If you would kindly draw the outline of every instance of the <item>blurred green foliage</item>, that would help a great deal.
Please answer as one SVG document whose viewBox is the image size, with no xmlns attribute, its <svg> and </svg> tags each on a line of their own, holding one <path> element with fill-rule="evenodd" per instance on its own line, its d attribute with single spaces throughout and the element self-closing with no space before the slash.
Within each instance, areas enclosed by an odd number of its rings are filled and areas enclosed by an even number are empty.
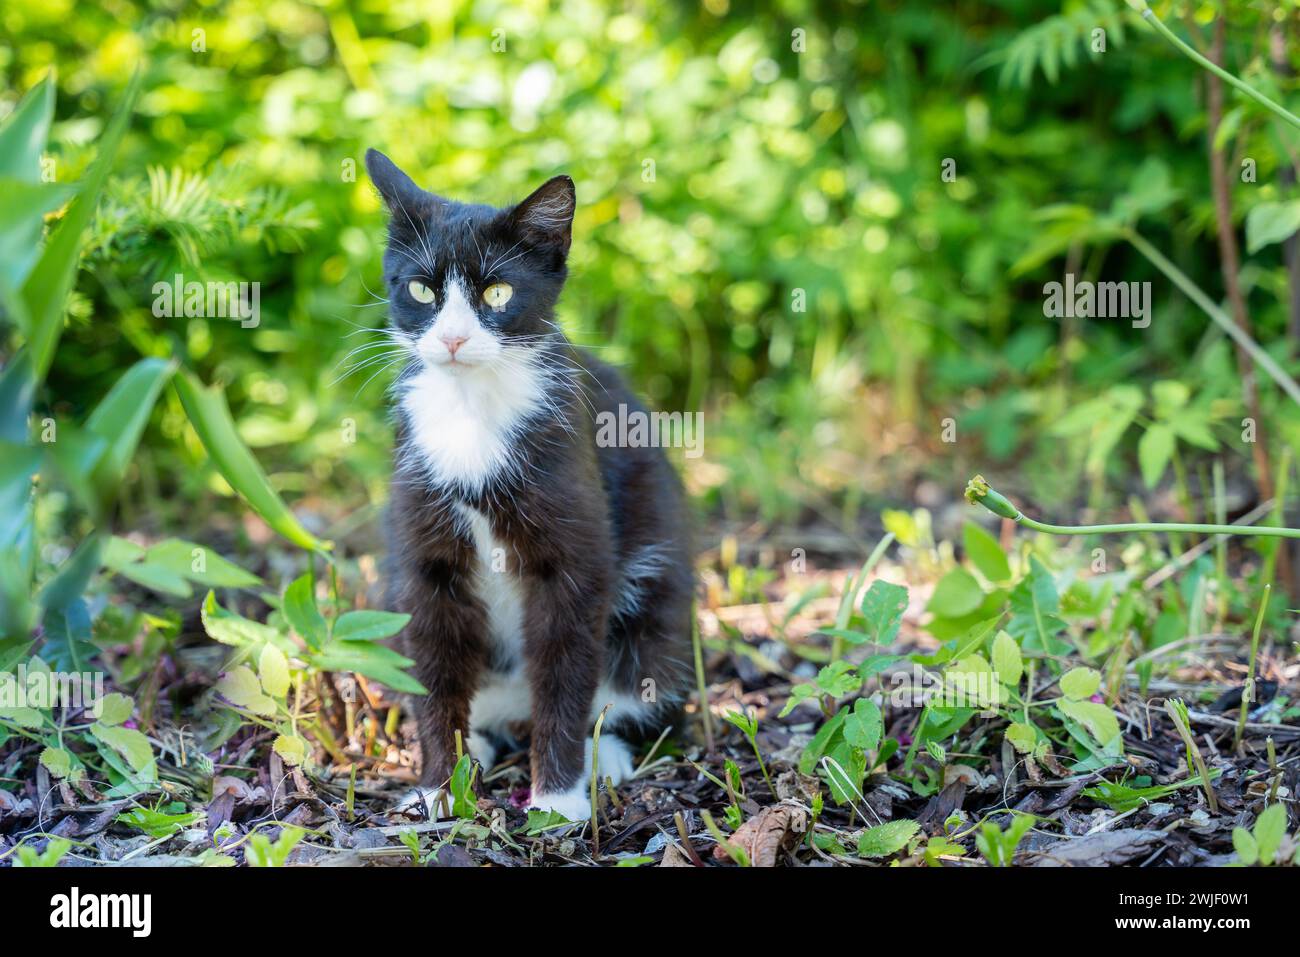
<svg viewBox="0 0 1300 957">
<path fill-rule="evenodd" d="M 899 502 L 898 476 L 929 473 L 959 489 L 953 460 L 1016 463 L 1022 487 L 1061 498 L 1086 476 L 1122 485 L 1136 470 L 1137 433 L 1088 471 L 1089 435 L 1048 431 L 1069 410 L 1119 384 L 1183 378 L 1224 438 L 1239 432 L 1240 382 L 1229 344 L 1130 248 L 1082 238 L 1038 211 L 1061 203 L 1096 211 L 1137 196 L 1143 233 L 1217 298 L 1222 294 L 1206 153 L 1202 77 L 1117 2 L 682 2 L 677 3 L 223 0 L 209 2 L 8 0 L 0 14 L 0 114 L 53 67 L 59 89 L 51 153 L 59 182 L 80 178 L 133 69 L 144 68 L 143 94 L 96 221 L 44 401 L 56 414 L 80 417 L 140 355 L 181 356 L 206 381 L 224 385 L 241 432 L 286 496 L 330 495 L 340 512 L 383 498 L 388 440 L 384 371 L 370 367 L 336 383 L 348 351 L 383 321 L 379 273 L 382 215 L 359 161 L 366 147 L 380 147 L 431 189 L 457 198 L 506 203 L 561 169 L 577 180 L 580 207 L 562 316 L 573 336 L 627 367 L 637 387 L 662 407 L 705 408 L 714 422 L 693 485 L 728 514 L 792 520 L 810 508 L 851 525 L 864 497 Z M 198 522 L 223 489 L 169 391 L 153 416 L 147 441 L 123 496 L 137 521 L 174 499 Z M 1252 103 L 1229 96 L 1222 138 L 1232 158 L 1256 161 L 1257 182 L 1233 184 L 1238 224 L 1260 203 L 1300 203 L 1278 165 L 1297 145 Z M 1043 317 L 1042 286 L 1070 271 L 1091 279 L 1153 281 L 1156 307 L 1149 330 L 1105 320 L 1071 324 Z M 1265 32 L 1275 16 L 1294 17 L 1292 4 L 1176 5 L 1166 20 L 1199 28 L 1227 6 L 1230 66 L 1292 105 L 1294 81 L 1269 67 Z M 179 272 L 188 278 L 261 282 L 261 323 L 253 330 L 228 320 L 155 318 L 151 285 Z M 1276 243 L 1249 257 L 1242 272 L 1258 339 L 1294 370 L 1286 335 L 1288 286 Z M 1261 378 L 1269 427 L 1294 441 L 1300 424 Z M 1244 470 L 1250 455 L 1238 440 L 1227 451 Z M 956 421 L 957 444 L 940 441 L 945 418 Z"/>
</svg>

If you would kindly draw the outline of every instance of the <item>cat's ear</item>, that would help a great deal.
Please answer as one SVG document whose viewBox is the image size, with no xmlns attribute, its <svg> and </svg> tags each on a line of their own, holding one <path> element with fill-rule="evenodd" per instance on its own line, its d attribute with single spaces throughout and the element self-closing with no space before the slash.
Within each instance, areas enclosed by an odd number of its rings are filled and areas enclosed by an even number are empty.
<svg viewBox="0 0 1300 957">
<path fill-rule="evenodd" d="M 576 205 L 576 191 L 572 179 L 565 174 L 550 179 L 512 209 L 509 214 L 512 227 L 525 239 L 538 245 L 555 247 L 563 255 L 567 255 L 571 241 L 571 228 Z"/>
<path fill-rule="evenodd" d="M 415 209 L 427 199 L 427 194 L 404 172 L 385 155 L 374 149 L 368 149 L 365 155 L 365 164 L 370 177 L 391 212 Z"/>
</svg>

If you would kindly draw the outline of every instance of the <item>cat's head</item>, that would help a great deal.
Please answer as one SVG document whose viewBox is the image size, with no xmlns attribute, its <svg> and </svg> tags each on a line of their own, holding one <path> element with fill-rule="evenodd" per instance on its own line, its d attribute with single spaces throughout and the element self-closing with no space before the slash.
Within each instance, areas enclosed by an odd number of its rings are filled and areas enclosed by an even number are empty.
<svg viewBox="0 0 1300 957">
<path fill-rule="evenodd" d="M 444 370 L 451 375 L 471 374 L 472 370 L 518 363 L 561 337 L 552 314 L 564 283 L 576 194 L 569 176 L 554 176 L 516 205 L 500 209 L 484 205 L 457 203 L 421 189 L 385 155 L 371 148 L 365 155 L 367 170 L 390 212 L 388 244 L 383 261 L 393 333 L 417 355 L 426 368 Z"/>
</svg>

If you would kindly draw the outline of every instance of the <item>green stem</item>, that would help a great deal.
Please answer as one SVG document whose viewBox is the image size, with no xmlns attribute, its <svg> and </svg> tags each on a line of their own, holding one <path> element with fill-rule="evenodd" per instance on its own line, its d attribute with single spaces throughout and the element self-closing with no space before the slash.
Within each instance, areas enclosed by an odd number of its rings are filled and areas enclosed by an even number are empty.
<svg viewBox="0 0 1300 957">
<path fill-rule="evenodd" d="M 1125 239 L 1154 265 L 1176 286 L 1232 338 L 1296 403 L 1300 405 L 1300 386 L 1276 362 L 1188 277 L 1159 251 L 1134 230 L 1127 228 L 1121 231 Z"/>
<path fill-rule="evenodd" d="M 1037 521 L 1025 515 L 1002 495 L 988 485 L 981 476 L 975 476 L 967 486 L 966 497 L 971 504 L 981 504 L 999 516 L 1010 519 L 1025 527 L 1050 534 L 1065 535 L 1083 535 L 1121 533 L 1178 532 L 1208 535 L 1268 536 L 1300 539 L 1300 529 L 1270 526 L 1250 526 L 1192 523 L 1121 523 L 1094 525 L 1056 525 Z"/>
<path fill-rule="evenodd" d="M 1247 721 L 1249 704 L 1255 697 L 1254 693 L 1257 655 L 1263 619 L 1268 606 L 1271 589 L 1271 584 L 1265 584 L 1252 635 L 1247 677 L 1243 684 L 1239 716 L 1234 738 L 1234 749 L 1240 749 Z"/>
<path fill-rule="evenodd" d="M 1165 25 L 1144 2 L 1140 7 L 1131 2 L 1130 4 L 1140 9 L 1142 17 L 1146 20 L 1177 49 L 1194 62 L 1251 98 L 1294 127 L 1300 130 L 1300 119 L 1283 107 L 1208 59 L 1190 46 Z"/>
</svg>

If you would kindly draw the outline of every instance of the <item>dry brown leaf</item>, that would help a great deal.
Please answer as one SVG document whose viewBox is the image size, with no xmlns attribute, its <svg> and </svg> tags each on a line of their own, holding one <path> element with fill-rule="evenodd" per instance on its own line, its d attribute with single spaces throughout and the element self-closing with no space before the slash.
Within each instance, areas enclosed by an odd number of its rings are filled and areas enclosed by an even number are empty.
<svg viewBox="0 0 1300 957">
<path fill-rule="evenodd" d="M 661 861 L 658 866 L 663 867 L 693 867 L 694 865 L 686 855 L 673 843 L 667 843 L 664 848 L 664 853 Z"/>
<path fill-rule="evenodd" d="M 730 842 L 742 848 L 753 867 L 775 867 L 780 849 L 796 842 L 799 836 L 805 832 L 807 825 L 807 815 L 803 808 L 790 803 L 784 803 L 764 808 L 756 815 L 745 821 L 730 838 Z M 719 860 L 728 860 L 729 856 L 725 848 L 720 845 L 714 848 L 714 857 Z"/>
</svg>

